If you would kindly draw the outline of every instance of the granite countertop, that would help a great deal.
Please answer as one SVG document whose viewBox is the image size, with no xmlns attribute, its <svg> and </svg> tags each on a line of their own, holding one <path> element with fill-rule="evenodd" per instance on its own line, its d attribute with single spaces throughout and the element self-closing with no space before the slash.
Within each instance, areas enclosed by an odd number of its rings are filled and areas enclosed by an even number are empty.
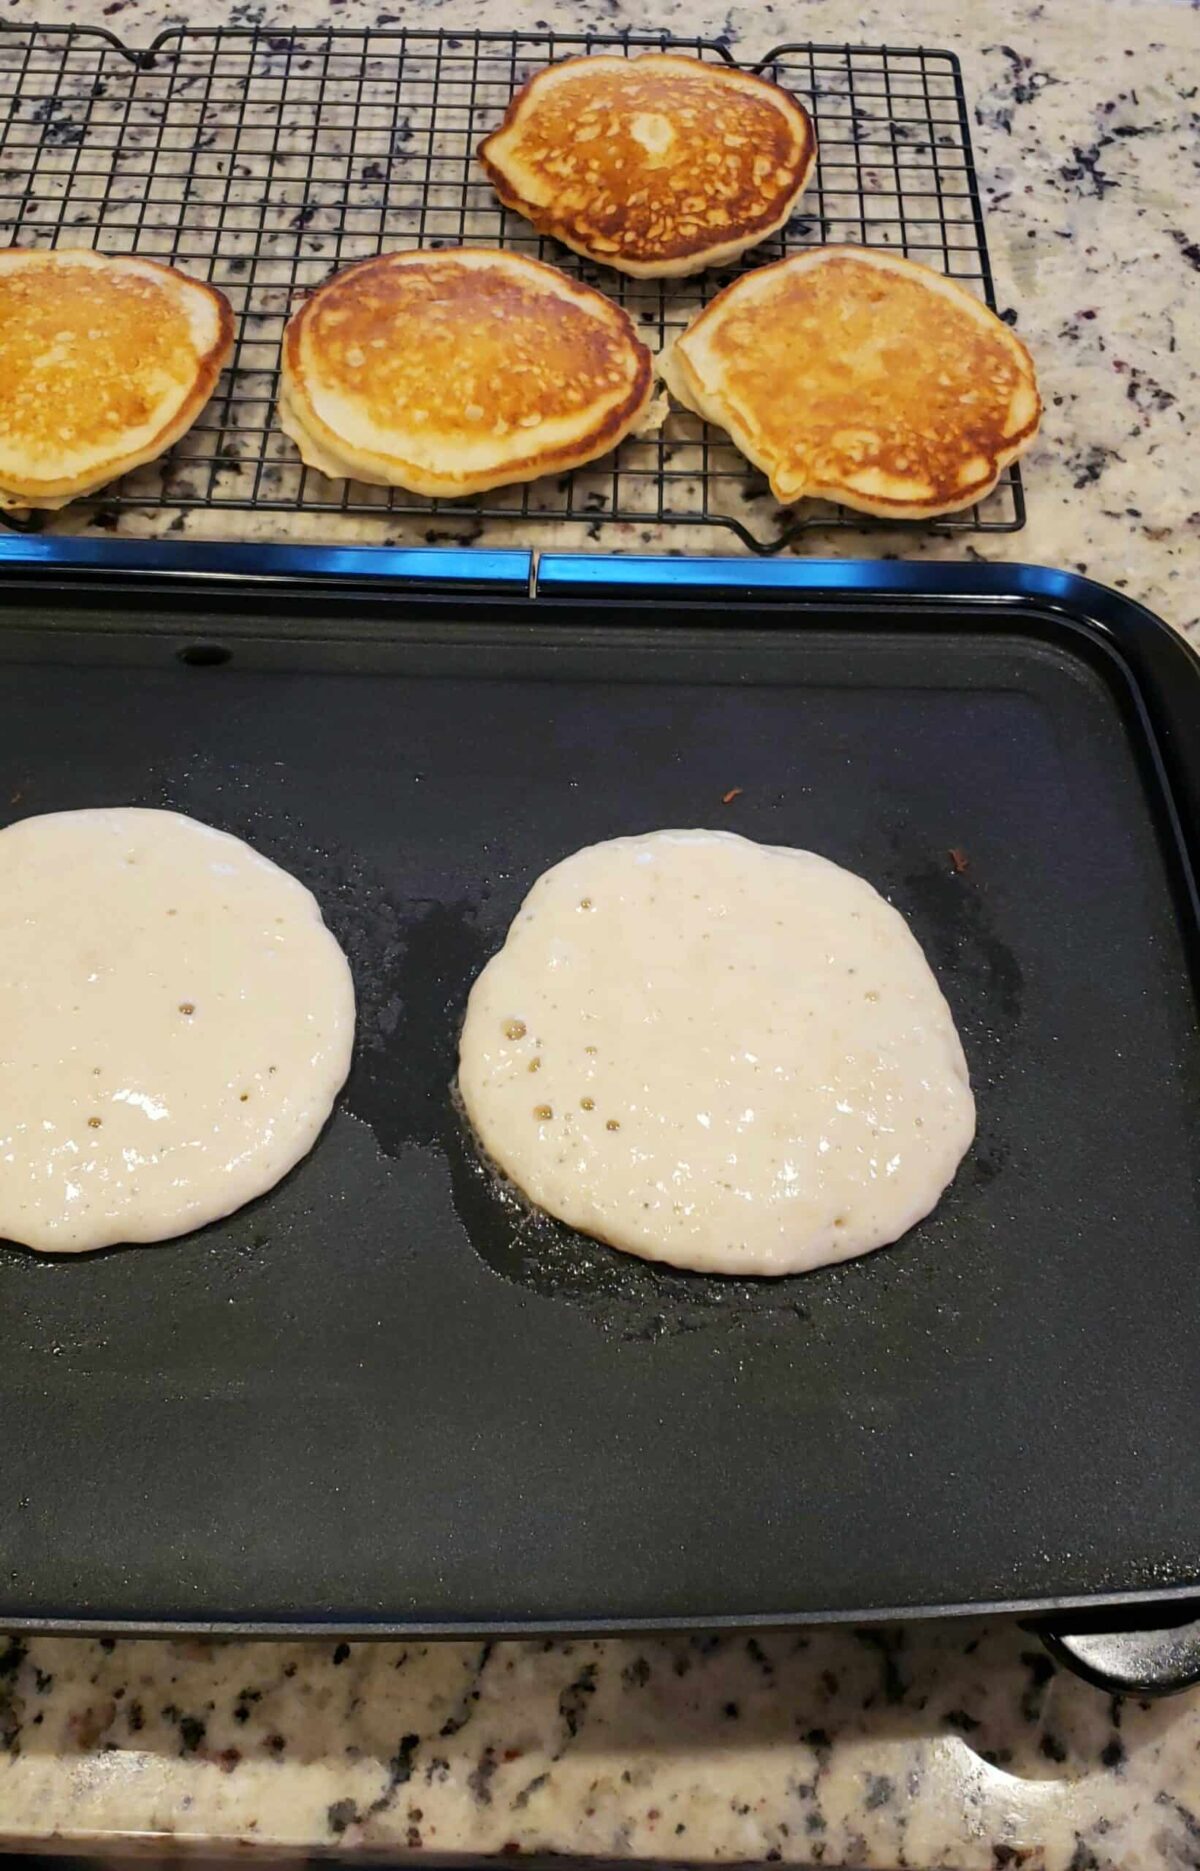
<svg viewBox="0 0 1200 1871">
<path fill-rule="evenodd" d="M 1200 1864 L 1200 1690 L 1163 1703 L 1109 1698 L 1056 1670 L 1035 1638 L 1009 1622 L 765 1637 L 428 1645 L 0 1639 L 0 1840 L 83 1843 L 107 1854 L 175 1837 L 221 1849 L 363 1847 L 418 1854 L 560 1853 L 621 1858 L 781 1860 L 828 1867 L 1164 1871 Z M 711 0 L 631 6 L 544 0 L 551 25 L 662 26 L 714 34 L 749 58 L 790 37 L 950 46 L 962 54 L 999 297 L 1037 356 L 1048 407 L 1042 436 L 1027 462 L 1028 528 L 1017 536 L 890 542 L 847 534 L 803 539 L 800 551 L 976 553 L 1065 564 L 1123 589 L 1200 635 L 1200 520 L 1187 418 L 1200 401 L 1200 232 L 1194 208 L 1200 145 L 1196 13 L 1187 7 L 1054 0 L 991 12 L 934 0 L 854 7 L 845 0 L 761 0 L 724 11 Z M 136 44 L 185 17 L 149 0 L 18 0 L 5 19 L 102 22 Z M 379 24 L 378 0 L 304 0 L 288 7 L 200 0 L 190 22 Z M 405 537 L 396 527 L 274 515 L 253 530 L 275 537 Z M 667 535 L 619 528 L 603 542 L 622 550 L 736 551 L 727 533 Z M 413 1 L 407 23 L 512 25 L 512 8 Z M 175 531 L 247 534 L 246 523 L 191 514 Z M 167 521 L 120 515 L 121 531 L 162 530 Z"/>
</svg>

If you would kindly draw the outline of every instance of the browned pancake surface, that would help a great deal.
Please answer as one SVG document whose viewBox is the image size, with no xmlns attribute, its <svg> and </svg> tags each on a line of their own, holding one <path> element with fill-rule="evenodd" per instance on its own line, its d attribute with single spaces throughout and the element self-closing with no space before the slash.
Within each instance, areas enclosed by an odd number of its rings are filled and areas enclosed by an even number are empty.
<svg viewBox="0 0 1200 1871">
<path fill-rule="evenodd" d="M 418 429 L 426 425 L 447 440 L 478 437 L 482 425 L 498 436 L 591 406 L 599 392 L 628 381 L 631 328 L 619 307 L 605 323 L 583 306 L 539 288 L 536 268 L 528 282 L 497 269 L 462 266 L 432 253 L 418 258 L 385 256 L 346 270 L 325 286 L 304 311 L 308 343 L 319 353 L 324 386 L 367 405 L 378 425 Z M 643 398 L 649 359 L 640 380 L 631 389 L 630 404 Z M 611 412 L 605 425 L 615 433 L 622 423 L 624 407 Z M 298 356 L 300 324 L 288 336 Z"/>
<path fill-rule="evenodd" d="M 538 76 L 512 101 L 501 129 L 518 123 L 520 166 L 550 198 L 543 206 L 524 189 L 516 195 L 505 170 L 492 161 L 487 138 L 479 154 L 497 192 L 541 228 L 603 259 L 607 253 L 644 261 L 670 261 L 772 227 L 809 167 L 814 149 L 811 126 L 795 101 L 767 83 L 690 60 L 648 56 L 634 59 L 567 61 L 579 69 L 571 82 L 539 87 Z M 803 125 L 798 143 L 795 116 Z"/>
<path fill-rule="evenodd" d="M 1010 418 L 1019 390 L 1033 378 L 1027 354 L 1010 331 L 928 288 L 920 278 L 882 272 L 847 256 L 804 271 L 777 267 L 772 291 L 713 323 L 709 345 L 719 367 L 724 398 L 752 413 L 758 449 L 767 458 L 800 470 L 810 484 L 841 485 L 850 474 L 872 469 L 898 484 L 921 483 L 920 503 L 935 509 L 993 481 L 997 459 L 1010 454 L 1024 433 Z"/>
<path fill-rule="evenodd" d="M 16 446 L 31 467 L 43 458 L 54 465 L 76 445 L 101 450 L 107 437 L 135 430 L 152 418 L 169 388 L 181 390 L 196 383 L 198 359 L 190 322 L 176 295 L 150 278 L 127 272 L 49 263 L 35 268 L 0 273 L 0 443 Z M 221 360 L 215 351 L 201 386 L 196 401 L 209 393 Z"/>
</svg>

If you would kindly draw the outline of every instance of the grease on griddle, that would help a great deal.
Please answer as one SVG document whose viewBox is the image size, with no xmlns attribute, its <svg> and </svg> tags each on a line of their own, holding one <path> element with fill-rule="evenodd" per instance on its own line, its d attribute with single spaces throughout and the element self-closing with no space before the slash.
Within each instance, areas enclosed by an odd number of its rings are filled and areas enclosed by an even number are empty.
<svg viewBox="0 0 1200 1871">
<path fill-rule="evenodd" d="M 705 1328 L 725 1332 L 731 1328 L 795 1329 L 810 1322 L 810 1306 L 798 1297 L 799 1276 L 777 1280 L 738 1280 L 683 1272 L 658 1263 L 643 1262 L 578 1233 L 531 1205 L 526 1198 L 485 1155 L 471 1127 L 454 1082 L 446 1104 L 452 1122 L 447 1144 L 454 1204 L 473 1247 L 493 1273 L 543 1299 L 564 1302 L 590 1315 L 600 1328 L 629 1340 L 649 1342 Z"/>
</svg>

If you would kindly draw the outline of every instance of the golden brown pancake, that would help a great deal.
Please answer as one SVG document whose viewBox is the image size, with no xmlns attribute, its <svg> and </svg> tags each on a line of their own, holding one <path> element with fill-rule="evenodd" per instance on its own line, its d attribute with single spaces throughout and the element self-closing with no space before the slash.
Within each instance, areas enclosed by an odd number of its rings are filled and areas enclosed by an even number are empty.
<svg viewBox="0 0 1200 1871">
<path fill-rule="evenodd" d="M 809 115 L 788 91 L 761 78 L 684 56 L 652 53 L 633 58 L 600 56 L 564 60 L 537 73 L 513 98 L 500 127 L 480 143 L 478 157 L 502 201 L 571 249 L 627 274 L 644 277 L 683 276 L 730 260 L 781 228 L 812 173 L 817 145 Z"/>
<path fill-rule="evenodd" d="M 159 456 L 191 427 L 212 394 L 233 342 L 233 313 L 221 292 L 172 268 L 133 256 L 107 256 L 88 249 L 26 250 L 0 249 L 0 508 L 56 508 Z"/>
<path fill-rule="evenodd" d="M 400 487 L 425 495 L 460 496 L 569 469 L 609 451 L 643 419 L 653 393 L 652 359 L 625 312 L 598 292 L 531 258 L 498 250 L 465 248 L 385 254 L 339 272 L 307 300 L 285 332 L 279 420 L 309 465 L 329 475 Z"/>
<path fill-rule="evenodd" d="M 660 374 L 679 402 L 726 430 L 743 453 L 768 476 L 774 495 L 786 504 L 807 496 L 830 498 L 872 515 L 923 519 L 976 503 L 993 488 L 1002 469 L 1028 447 L 1036 433 L 1042 409 L 1031 357 L 1009 327 L 960 284 L 892 253 L 826 246 L 749 273 L 718 294 L 659 360 Z"/>
</svg>

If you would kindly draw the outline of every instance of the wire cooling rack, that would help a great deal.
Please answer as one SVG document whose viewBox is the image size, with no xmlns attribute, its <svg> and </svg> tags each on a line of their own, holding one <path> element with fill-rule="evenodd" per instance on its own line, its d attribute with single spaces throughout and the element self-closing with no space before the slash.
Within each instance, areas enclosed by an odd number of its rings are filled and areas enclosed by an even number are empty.
<svg viewBox="0 0 1200 1871">
<path fill-rule="evenodd" d="M 0 240 L 31 246 L 78 245 L 166 260 L 221 287 L 238 318 L 235 355 L 202 419 L 171 453 L 96 496 L 106 508 L 255 510 L 454 519 L 722 524 L 758 553 L 771 553 L 806 528 L 872 524 L 825 502 L 780 509 L 760 476 L 720 433 L 677 410 L 656 438 L 627 440 L 610 458 L 569 475 L 453 503 L 328 479 L 305 467 L 274 421 L 280 342 L 289 313 L 336 268 L 385 249 L 464 244 L 497 245 L 542 256 L 621 300 L 653 348 L 660 348 L 733 274 L 813 244 L 845 241 L 898 250 L 954 276 L 995 304 L 959 65 L 948 51 L 804 44 L 783 45 L 753 68 L 793 89 L 814 115 L 819 147 L 817 172 L 788 227 L 733 266 L 681 281 L 639 281 L 590 265 L 501 207 L 473 158 L 477 141 L 498 122 L 514 89 L 548 60 L 581 53 L 670 49 L 733 64 L 721 43 L 666 36 L 368 30 L 169 30 L 137 52 L 100 27 L 0 28 Z M 1015 531 L 1025 523 L 1023 490 L 1015 466 L 981 505 L 935 523 L 938 531 Z"/>
</svg>

